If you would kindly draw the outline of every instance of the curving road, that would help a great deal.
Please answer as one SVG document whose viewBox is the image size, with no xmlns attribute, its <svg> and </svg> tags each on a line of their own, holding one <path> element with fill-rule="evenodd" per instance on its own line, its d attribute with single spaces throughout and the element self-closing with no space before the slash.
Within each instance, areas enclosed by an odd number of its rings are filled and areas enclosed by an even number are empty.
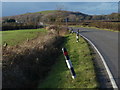
<svg viewBox="0 0 120 90">
<path fill-rule="evenodd" d="M 93 42 L 103 56 L 111 72 L 112 73 L 115 80 L 118 86 L 119 85 L 120 85 L 118 78 L 120 75 L 118 72 L 118 34 L 117 32 L 113 32 L 109 31 L 101 30 L 89 28 L 79 28 L 79 29 L 81 34 Z M 76 32 L 78 29 L 78 28 L 76 28 L 72 29 Z"/>
</svg>

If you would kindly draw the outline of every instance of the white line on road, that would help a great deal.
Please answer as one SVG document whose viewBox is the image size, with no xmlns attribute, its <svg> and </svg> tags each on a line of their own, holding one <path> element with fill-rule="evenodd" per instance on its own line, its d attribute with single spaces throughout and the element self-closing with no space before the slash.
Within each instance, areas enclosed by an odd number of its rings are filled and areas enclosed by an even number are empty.
<svg viewBox="0 0 120 90">
<path fill-rule="evenodd" d="M 117 88 L 118 90 L 118 87 L 115 81 L 111 72 L 110 71 L 110 70 L 107 65 L 105 61 L 105 60 L 100 52 L 96 47 L 91 41 L 81 34 L 79 35 L 81 36 L 85 39 L 92 45 L 99 55 L 102 60 L 103 63 L 105 67 L 108 74 L 110 80 L 113 88 Z"/>
</svg>

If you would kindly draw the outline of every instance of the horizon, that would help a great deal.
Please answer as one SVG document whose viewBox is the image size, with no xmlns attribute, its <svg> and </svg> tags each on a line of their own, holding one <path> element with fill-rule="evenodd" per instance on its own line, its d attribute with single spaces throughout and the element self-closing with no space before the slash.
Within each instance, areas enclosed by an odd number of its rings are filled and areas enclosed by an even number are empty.
<svg viewBox="0 0 120 90">
<path fill-rule="evenodd" d="M 50 10 L 57 10 L 57 8 L 61 8 L 62 6 L 63 10 L 69 11 L 78 12 L 79 12 L 90 15 L 106 15 L 114 13 L 118 13 L 118 3 L 116 2 L 2 2 L 2 17 L 9 16 L 21 15 L 22 14 L 31 13 L 43 11 Z"/>
</svg>

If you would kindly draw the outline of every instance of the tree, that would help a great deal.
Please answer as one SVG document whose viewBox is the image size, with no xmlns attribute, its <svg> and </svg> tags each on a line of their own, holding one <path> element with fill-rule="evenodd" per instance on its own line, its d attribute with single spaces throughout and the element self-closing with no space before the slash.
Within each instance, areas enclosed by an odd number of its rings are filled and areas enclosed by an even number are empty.
<svg viewBox="0 0 120 90">
<path fill-rule="evenodd" d="M 7 19 L 5 22 L 9 23 L 16 22 L 16 20 L 14 19 Z"/>
</svg>

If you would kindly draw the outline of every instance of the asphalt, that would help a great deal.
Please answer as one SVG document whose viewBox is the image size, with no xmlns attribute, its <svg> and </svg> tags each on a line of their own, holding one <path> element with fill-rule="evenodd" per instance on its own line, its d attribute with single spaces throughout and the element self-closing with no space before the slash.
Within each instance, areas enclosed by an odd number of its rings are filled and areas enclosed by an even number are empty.
<svg viewBox="0 0 120 90">
<path fill-rule="evenodd" d="M 79 28 L 80 32 L 80 33 L 93 42 L 94 44 L 98 49 L 104 58 L 114 78 L 118 86 L 119 88 L 120 86 L 119 80 L 120 74 L 118 72 L 118 32 L 115 32 L 102 30 L 90 28 Z M 73 28 L 73 30 L 75 33 L 78 29 L 78 28 Z"/>
</svg>

